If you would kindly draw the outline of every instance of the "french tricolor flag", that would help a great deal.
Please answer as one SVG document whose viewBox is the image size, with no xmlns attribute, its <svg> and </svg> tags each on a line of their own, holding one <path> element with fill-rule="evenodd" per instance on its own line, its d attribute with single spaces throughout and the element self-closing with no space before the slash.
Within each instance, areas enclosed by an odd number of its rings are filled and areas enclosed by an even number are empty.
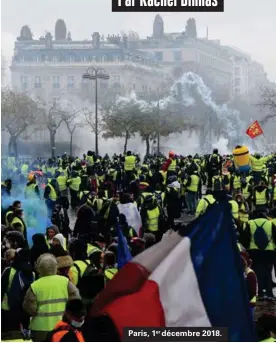
<svg viewBox="0 0 276 343">
<path fill-rule="evenodd" d="M 228 327 L 228 341 L 256 341 L 255 332 L 240 256 L 238 251 L 235 233 L 232 221 L 231 211 L 228 203 L 223 201 L 210 207 L 206 214 L 195 221 L 187 228 L 186 232 L 174 233 L 164 237 L 162 241 L 136 257 L 123 267 L 120 271 L 100 294 L 91 310 L 91 317 L 106 315 L 111 319 L 121 339 L 124 327 Z"/>
</svg>

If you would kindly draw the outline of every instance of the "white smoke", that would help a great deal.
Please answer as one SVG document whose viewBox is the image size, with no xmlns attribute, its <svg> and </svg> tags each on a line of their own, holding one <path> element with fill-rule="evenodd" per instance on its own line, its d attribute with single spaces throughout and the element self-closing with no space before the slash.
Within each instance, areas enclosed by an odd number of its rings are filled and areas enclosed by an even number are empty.
<svg viewBox="0 0 276 343">
<path fill-rule="evenodd" d="M 245 124 L 242 122 L 239 111 L 229 108 L 227 104 L 219 105 L 212 98 L 212 92 L 210 88 L 206 86 L 202 78 L 198 75 L 192 72 L 187 72 L 178 80 L 173 84 L 170 90 L 169 95 L 159 100 L 159 105 L 162 110 L 166 110 L 169 106 L 177 104 L 179 102 L 175 96 L 181 91 L 180 97 L 182 106 L 189 107 L 195 105 L 196 101 L 192 94 L 192 90 L 196 91 L 203 103 L 215 113 L 218 119 L 223 122 L 225 130 L 227 133 L 227 138 L 225 137 L 219 140 L 215 145 L 221 145 L 225 151 L 227 150 L 228 138 L 237 144 L 240 136 L 244 130 Z M 156 106 L 157 102 L 148 102 L 143 100 L 139 100 L 133 91 L 128 97 L 119 96 L 117 99 L 117 105 L 121 105 L 133 103 L 137 104 L 140 107 L 141 111 L 148 110 Z M 173 139 L 170 135 L 166 143 L 172 143 L 170 146 L 171 148 L 175 145 L 170 141 L 174 140 L 177 146 L 177 142 L 184 139 L 183 135 L 173 135 Z M 189 141 L 189 149 L 190 147 L 190 143 L 197 137 L 192 137 Z"/>
</svg>

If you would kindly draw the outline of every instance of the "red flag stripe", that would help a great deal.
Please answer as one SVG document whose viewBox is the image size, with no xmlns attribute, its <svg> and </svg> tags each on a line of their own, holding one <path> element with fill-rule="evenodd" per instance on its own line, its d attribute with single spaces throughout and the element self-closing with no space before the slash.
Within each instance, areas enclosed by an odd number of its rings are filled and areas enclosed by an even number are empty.
<svg viewBox="0 0 276 343">
<path fill-rule="evenodd" d="M 97 316 L 101 312 L 103 308 L 117 298 L 137 292 L 141 287 L 150 274 L 150 272 L 143 266 L 139 264 L 135 263 L 128 263 L 119 271 L 111 281 L 109 281 L 106 287 L 99 295 L 91 309 L 90 314 L 92 316 Z"/>
<path fill-rule="evenodd" d="M 164 311 L 160 299 L 159 288 L 157 283 L 148 279 L 138 292 L 117 299 L 105 308 L 102 314 L 107 314 L 111 318 L 117 329 L 122 338 L 124 327 L 165 327 L 165 320 Z"/>
</svg>

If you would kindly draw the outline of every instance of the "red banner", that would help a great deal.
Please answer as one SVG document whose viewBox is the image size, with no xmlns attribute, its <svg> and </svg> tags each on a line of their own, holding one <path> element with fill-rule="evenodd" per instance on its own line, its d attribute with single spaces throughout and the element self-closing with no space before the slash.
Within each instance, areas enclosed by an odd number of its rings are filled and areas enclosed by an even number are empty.
<svg viewBox="0 0 276 343">
<path fill-rule="evenodd" d="M 246 132 L 246 133 L 249 137 L 253 139 L 254 138 L 264 133 L 263 132 L 263 131 L 258 121 L 254 121 L 254 123 L 249 126 Z"/>
</svg>

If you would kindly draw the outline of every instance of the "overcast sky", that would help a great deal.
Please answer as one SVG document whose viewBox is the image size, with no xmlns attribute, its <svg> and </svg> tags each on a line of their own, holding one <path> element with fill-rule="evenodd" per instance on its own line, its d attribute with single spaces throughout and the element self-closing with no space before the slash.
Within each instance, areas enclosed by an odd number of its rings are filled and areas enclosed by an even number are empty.
<svg viewBox="0 0 276 343">
<path fill-rule="evenodd" d="M 56 20 L 60 18 L 64 19 L 68 30 L 72 33 L 72 39 L 89 39 L 94 31 L 98 31 L 103 34 L 126 32 L 130 30 L 137 31 L 142 38 L 152 34 L 152 23 L 156 13 L 111 13 L 111 0 L 1 0 L 2 10 L 2 50 L 4 55 L 10 57 L 13 51 L 14 41 L 19 34 L 22 25 L 29 25 L 36 39 L 50 29 L 53 35 Z M 223 44 L 237 47 L 242 50 L 251 54 L 253 58 L 264 65 L 270 79 L 276 82 L 276 22 L 275 18 L 276 8 L 276 0 L 225 0 L 225 13 L 161 13 L 164 20 L 165 32 L 178 32 L 184 30 L 186 22 L 189 17 L 196 17 L 198 34 L 201 38 L 206 35 L 206 26 L 209 26 L 209 39 L 220 39 Z"/>
</svg>

